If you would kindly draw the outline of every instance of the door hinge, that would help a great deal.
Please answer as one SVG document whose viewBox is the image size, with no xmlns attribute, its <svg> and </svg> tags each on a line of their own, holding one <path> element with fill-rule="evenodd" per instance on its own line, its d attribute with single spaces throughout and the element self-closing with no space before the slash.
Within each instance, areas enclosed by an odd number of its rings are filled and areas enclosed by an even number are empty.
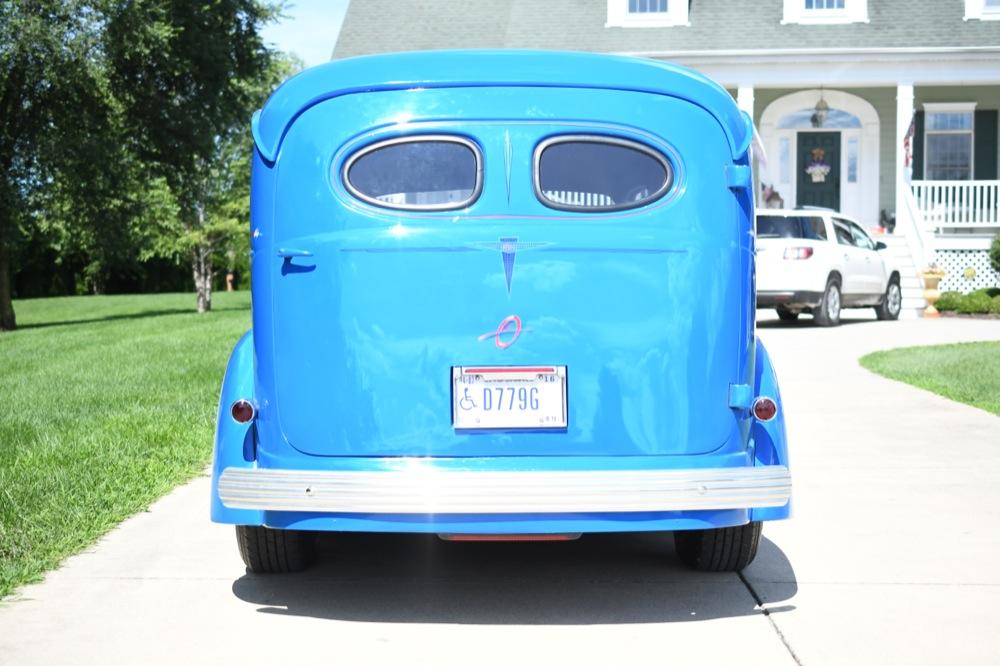
<svg viewBox="0 0 1000 666">
<path fill-rule="evenodd" d="M 745 384 L 730 384 L 729 399 L 729 407 L 735 409 L 749 409 L 752 404 L 754 396 L 752 387 Z"/>
<path fill-rule="evenodd" d="M 737 165 L 727 165 L 725 168 L 727 186 L 731 189 L 751 188 L 752 183 L 751 170 L 749 166 Z"/>
</svg>

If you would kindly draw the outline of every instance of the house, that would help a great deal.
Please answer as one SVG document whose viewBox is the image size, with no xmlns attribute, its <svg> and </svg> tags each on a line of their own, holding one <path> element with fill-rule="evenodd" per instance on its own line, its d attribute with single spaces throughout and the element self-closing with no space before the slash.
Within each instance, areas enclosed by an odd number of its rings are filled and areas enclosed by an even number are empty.
<svg viewBox="0 0 1000 666">
<path fill-rule="evenodd" d="M 1000 0 L 767 0 L 755 3 L 726 0 L 573 0 L 468 2 L 464 0 L 354 0 L 348 9 L 333 58 L 388 51 L 452 48 L 518 48 L 563 49 L 625 54 L 672 61 L 698 69 L 726 87 L 755 123 L 764 149 L 756 166 L 759 205 L 834 207 L 877 231 L 895 219 L 894 233 L 885 237 L 904 271 L 904 304 L 914 310 L 922 304 L 917 270 L 933 262 L 949 272 L 941 288 L 964 291 L 1000 284 L 987 259 L 989 243 L 1000 229 L 998 114 L 1000 107 Z"/>
</svg>

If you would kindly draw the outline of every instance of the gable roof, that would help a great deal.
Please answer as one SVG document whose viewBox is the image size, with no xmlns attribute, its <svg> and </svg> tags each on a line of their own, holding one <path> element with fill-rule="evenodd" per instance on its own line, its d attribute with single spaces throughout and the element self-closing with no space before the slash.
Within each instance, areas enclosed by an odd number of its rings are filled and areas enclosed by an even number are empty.
<svg viewBox="0 0 1000 666">
<path fill-rule="evenodd" d="M 481 86 L 559 87 L 613 89 L 663 94 L 687 100 L 705 109 L 719 122 L 730 144 L 733 157 L 741 156 L 748 148 L 752 132 L 749 118 L 740 111 L 727 91 L 703 75 L 684 67 L 647 59 L 582 53 L 503 50 L 499 51 L 429 51 L 345 59 L 310 68 L 284 82 L 253 117 L 251 125 L 255 143 L 262 156 L 271 163 L 276 159 L 282 139 L 295 118 L 308 108 L 324 100 L 344 95 L 372 91 Z"/>
<path fill-rule="evenodd" d="M 335 58 L 381 52 L 457 48 L 538 48 L 623 53 L 647 53 L 724 50 L 814 49 L 1000 46 L 1000 21 L 964 20 L 964 3 L 958 0 L 868 0 L 869 22 L 840 25 L 782 25 L 783 0 L 766 0 L 754 3 L 725 0 L 690 0 L 689 26 L 628 28 L 605 27 L 608 3 L 604 0 L 498 0 L 470 2 L 466 0 L 353 0 L 349 7 L 333 54 Z"/>
</svg>

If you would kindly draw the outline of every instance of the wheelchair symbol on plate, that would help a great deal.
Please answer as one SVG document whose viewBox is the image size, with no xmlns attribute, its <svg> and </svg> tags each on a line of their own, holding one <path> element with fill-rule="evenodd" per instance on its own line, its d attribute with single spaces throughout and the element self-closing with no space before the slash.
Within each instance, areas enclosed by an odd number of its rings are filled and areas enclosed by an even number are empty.
<svg viewBox="0 0 1000 666">
<path fill-rule="evenodd" d="M 476 404 L 469 394 L 469 389 L 465 387 L 464 391 L 464 395 L 461 399 L 459 405 L 463 410 L 468 411 L 474 409 L 476 406 Z"/>
</svg>

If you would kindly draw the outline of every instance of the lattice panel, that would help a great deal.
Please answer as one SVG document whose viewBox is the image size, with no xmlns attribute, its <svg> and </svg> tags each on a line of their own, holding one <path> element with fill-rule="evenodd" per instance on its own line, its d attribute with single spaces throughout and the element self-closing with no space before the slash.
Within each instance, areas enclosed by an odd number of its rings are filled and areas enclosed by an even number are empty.
<svg viewBox="0 0 1000 666">
<path fill-rule="evenodd" d="M 951 290 L 967 293 L 979 288 L 994 287 L 1000 286 L 1000 274 L 993 271 L 990 263 L 988 250 L 936 250 L 936 261 L 948 274 L 942 281 L 939 286 L 940 291 Z M 971 268 L 975 273 L 974 278 L 968 279 L 965 275 L 966 270 Z"/>
</svg>

